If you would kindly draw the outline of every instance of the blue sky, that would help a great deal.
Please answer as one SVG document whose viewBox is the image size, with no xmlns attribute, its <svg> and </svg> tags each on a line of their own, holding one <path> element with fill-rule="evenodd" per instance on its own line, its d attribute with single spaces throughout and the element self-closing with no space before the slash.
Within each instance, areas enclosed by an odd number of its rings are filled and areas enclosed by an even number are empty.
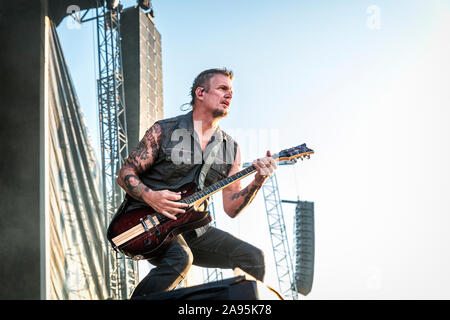
<svg viewBox="0 0 450 320">
<path fill-rule="evenodd" d="M 164 108 L 166 118 L 181 113 L 179 106 L 189 101 L 188 92 L 193 79 L 202 70 L 213 67 L 227 67 L 235 72 L 233 101 L 230 114 L 220 125 L 241 143 L 244 161 L 251 161 L 269 149 L 275 151 L 305 142 L 317 152 L 311 159 L 290 167 L 280 167 L 277 173 L 282 198 L 314 201 L 316 208 L 316 264 L 313 290 L 307 298 L 323 299 L 334 298 L 448 298 L 450 257 L 448 229 L 450 223 L 448 202 L 450 174 L 447 164 L 450 159 L 449 130 L 448 126 L 450 94 L 449 1 L 194 1 L 154 0 L 155 20 L 162 37 Z M 95 76 L 94 24 L 85 24 L 78 29 L 68 28 L 67 19 L 59 26 L 58 31 L 92 138 L 98 144 Z M 264 249 L 268 262 L 267 283 L 276 283 L 263 200 L 260 194 L 252 205 L 234 221 L 218 214 L 218 226 Z M 379 29 L 371 29 L 369 21 L 373 16 L 366 9 L 375 5 L 379 14 Z M 292 207 L 283 205 L 290 239 L 292 240 Z"/>
</svg>

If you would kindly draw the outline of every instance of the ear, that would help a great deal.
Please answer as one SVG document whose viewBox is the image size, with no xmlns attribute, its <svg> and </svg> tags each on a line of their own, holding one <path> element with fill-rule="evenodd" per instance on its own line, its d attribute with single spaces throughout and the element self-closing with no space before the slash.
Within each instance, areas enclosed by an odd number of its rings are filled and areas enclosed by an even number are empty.
<svg viewBox="0 0 450 320">
<path fill-rule="evenodd" d="M 197 97 L 203 97 L 203 96 L 205 89 L 202 87 L 198 87 L 195 91 Z"/>
</svg>

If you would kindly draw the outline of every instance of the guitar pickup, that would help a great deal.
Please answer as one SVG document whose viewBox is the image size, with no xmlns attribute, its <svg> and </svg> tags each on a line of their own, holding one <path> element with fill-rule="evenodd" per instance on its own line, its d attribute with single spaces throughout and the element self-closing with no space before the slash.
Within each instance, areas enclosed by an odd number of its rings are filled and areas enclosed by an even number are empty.
<svg viewBox="0 0 450 320">
<path fill-rule="evenodd" d="M 151 225 L 152 224 L 156 231 L 156 235 L 160 235 L 160 232 L 157 226 L 159 223 L 159 221 L 157 217 L 155 216 L 147 215 L 145 219 L 142 220 L 143 222 L 147 227 L 146 231 L 148 231 L 149 230 L 146 222 L 144 221 L 146 220 L 150 221 Z M 145 227 L 144 228 L 145 230 Z"/>
<path fill-rule="evenodd" d="M 148 218 L 143 219 L 145 218 L 141 218 L 140 221 L 144 228 L 145 232 L 149 232 L 149 228 L 146 222 L 146 219 Z"/>
<path fill-rule="evenodd" d="M 147 215 L 145 218 L 141 218 L 140 221 L 144 228 L 145 232 L 150 232 L 149 225 L 147 222 L 147 219 L 156 230 L 157 228 L 158 223 L 159 225 L 159 221 L 157 217 L 152 217 L 151 215 Z"/>
</svg>

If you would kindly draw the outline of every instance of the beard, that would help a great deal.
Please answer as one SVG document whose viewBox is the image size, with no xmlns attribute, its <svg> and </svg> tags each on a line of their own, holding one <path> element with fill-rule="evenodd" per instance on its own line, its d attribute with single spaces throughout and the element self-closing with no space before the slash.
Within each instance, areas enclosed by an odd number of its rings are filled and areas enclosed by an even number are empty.
<svg viewBox="0 0 450 320">
<path fill-rule="evenodd" d="M 212 114 L 214 118 L 222 118 L 227 116 L 228 114 L 228 109 L 215 109 Z"/>
</svg>

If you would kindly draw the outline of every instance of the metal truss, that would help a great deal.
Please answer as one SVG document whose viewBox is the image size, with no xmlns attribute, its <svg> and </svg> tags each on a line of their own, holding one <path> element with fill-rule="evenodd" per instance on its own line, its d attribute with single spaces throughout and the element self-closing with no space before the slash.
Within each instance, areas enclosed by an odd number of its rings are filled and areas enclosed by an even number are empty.
<svg viewBox="0 0 450 320">
<path fill-rule="evenodd" d="M 294 279 L 294 271 L 286 230 L 283 211 L 277 182 L 276 173 L 274 173 L 265 183 L 262 188 L 267 217 L 273 252 L 280 292 L 284 297 L 296 300 L 298 299 L 298 294 L 296 288 L 296 283 Z M 296 162 L 282 161 L 277 164 L 279 165 L 292 165 Z M 251 165 L 251 163 L 245 162 L 242 167 L 247 167 Z"/>
<path fill-rule="evenodd" d="M 204 283 L 207 283 L 215 281 L 223 280 L 223 274 L 221 270 L 217 268 L 204 268 L 202 271 L 203 275 Z M 211 195 L 210 200 L 208 207 L 208 211 L 209 210 L 213 220 L 212 219 L 211 225 L 215 227 L 216 227 L 215 212 L 213 195 L 212 197 Z"/>
<path fill-rule="evenodd" d="M 280 292 L 284 297 L 297 300 L 298 296 L 296 288 L 296 284 L 294 278 L 294 271 L 289 246 L 286 230 L 283 211 L 281 203 L 276 175 L 275 172 L 266 182 L 262 187 L 269 228 L 271 239 Z"/>
<path fill-rule="evenodd" d="M 128 155 L 123 80 L 119 16 L 120 12 L 120 6 L 114 8 L 107 4 L 112 2 L 97 0 L 96 16 L 97 24 L 98 76 L 97 84 L 100 130 L 100 140 L 102 161 L 103 191 L 104 209 L 107 226 L 116 210 L 120 205 L 124 196 L 123 191 L 116 183 L 117 174 L 125 159 Z M 111 299 L 128 299 L 137 283 L 137 263 L 112 249 L 109 245 L 107 270 L 106 274 L 109 279 L 108 288 Z"/>
</svg>

